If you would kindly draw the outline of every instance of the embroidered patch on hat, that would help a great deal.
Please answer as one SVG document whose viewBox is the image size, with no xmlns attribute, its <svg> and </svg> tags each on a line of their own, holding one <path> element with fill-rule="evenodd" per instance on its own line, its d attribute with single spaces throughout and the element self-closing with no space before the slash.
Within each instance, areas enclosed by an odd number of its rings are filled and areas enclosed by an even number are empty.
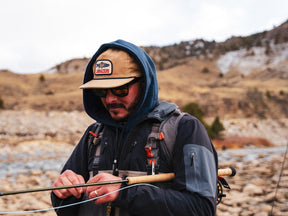
<svg viewBox="0 0 288 216">
<path fill-rule="evenodd" d="M 97 60 L 96 64 L 95 65 L 95 75 L 111 75 L 113 70 L 111 69 L 113 69 L 112 62 L 108 60 L 103 60 L 104 59 L 100 60 Z"/>
</svg>

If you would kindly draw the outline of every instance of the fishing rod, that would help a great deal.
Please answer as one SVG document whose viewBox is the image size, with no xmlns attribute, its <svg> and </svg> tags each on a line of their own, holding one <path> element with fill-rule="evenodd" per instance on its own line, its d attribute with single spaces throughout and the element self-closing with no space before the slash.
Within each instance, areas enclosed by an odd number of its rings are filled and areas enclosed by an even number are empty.
<svg viewBox="0 0 288 216">
<path fill-rule="evenodd" d="M 33 189 L 14 191 L 4 192 L 0 192 L 0 198 L 1 196 L 14 195 L 19 194 L 36 192 L 47 191 L 72 188 L 85 187 L 101 185 L 115 184 L 122 183 L 120 184 L 125 183 L 128 185 L 136 184 L 141 183 L 145 183 L 160 182 L 169 181 L 173 179 L 174 179 L 175 175 L 174 173 L 160 173 L 162 174 L 151 175 L 132 177 L 126 177 L 125 179 L 121 180 L 107 181 L 103 182 L 89 183 L 84 184 L 70 185 L 54 187 L 49 187 L 43 188 Z M 237 173 L 236 172 L 235 168 L 231 167 L 223 169 L 218 169 L 218 176 L 233 176 Z"/>
</svg>

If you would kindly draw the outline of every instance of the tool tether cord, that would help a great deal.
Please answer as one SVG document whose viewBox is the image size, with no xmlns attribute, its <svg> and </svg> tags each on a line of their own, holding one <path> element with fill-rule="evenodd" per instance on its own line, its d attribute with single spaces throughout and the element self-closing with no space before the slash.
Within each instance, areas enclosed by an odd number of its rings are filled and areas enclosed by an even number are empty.
<svg viewBox="0 0 288 216">
<path fill-rule="evenodd" d="M 275 193 L 274 199 L 273 199 L 271 211 L 269 215 L 269 216 L 273 216 L 273 209 L 274 207 L 277 194 L 280 183 L 281 178 L 283 173 L 285 162 L 288 149 L 288 143 L 287 141 L 286 149 L 282 163 L 281 169 L 279 177 L 276 188 Z"/>
</svg>

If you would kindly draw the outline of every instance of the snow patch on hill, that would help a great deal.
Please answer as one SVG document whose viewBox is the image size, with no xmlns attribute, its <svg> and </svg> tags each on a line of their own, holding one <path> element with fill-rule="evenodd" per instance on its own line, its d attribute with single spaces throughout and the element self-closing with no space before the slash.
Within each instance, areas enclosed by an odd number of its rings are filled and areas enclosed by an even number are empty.
<svg viewBox="0 0 288 216">
<path fill-rule="evenodd" d="M 223 74 L 227 73 L 233 68 L 237 68 L 240 73 L 244 75 L 247 75 L 254 71 L 258 71 L 263 70 L 267 68 L 274 67 L 283 61 L 288 59 L 288 43 L 278 44 L 271 43 L 269 47 L 270 47 L 269 54 L 266 54 L 268 48 L 262 47 L 253 47 L 249 50 L 245 49 L 242 49 L 235 51 L 228 52 L 220 57 L 217 62 L 217 65 Z"/>
</svg>

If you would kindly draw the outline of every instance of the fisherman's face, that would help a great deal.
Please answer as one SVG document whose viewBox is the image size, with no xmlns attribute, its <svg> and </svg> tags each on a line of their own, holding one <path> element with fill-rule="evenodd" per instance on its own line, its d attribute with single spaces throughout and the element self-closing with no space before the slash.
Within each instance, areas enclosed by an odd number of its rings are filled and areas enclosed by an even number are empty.
<svg viewBox="0 0 288 216">
<path fill-rule="evenodd" d="M 134 110 L 138 103 L 140 98 L 140 82 L 136 82 L 128 86 L 129 91 L 128 95 L 123 97 L 117 96 L 109 89 L 107 91 L 106 97 L 101 97 L 101 100 L 104 106 L 107 110 L 113 119 L 117 121 L 125 121 L 128 117 L 130 113 Z"/>
</svg>

